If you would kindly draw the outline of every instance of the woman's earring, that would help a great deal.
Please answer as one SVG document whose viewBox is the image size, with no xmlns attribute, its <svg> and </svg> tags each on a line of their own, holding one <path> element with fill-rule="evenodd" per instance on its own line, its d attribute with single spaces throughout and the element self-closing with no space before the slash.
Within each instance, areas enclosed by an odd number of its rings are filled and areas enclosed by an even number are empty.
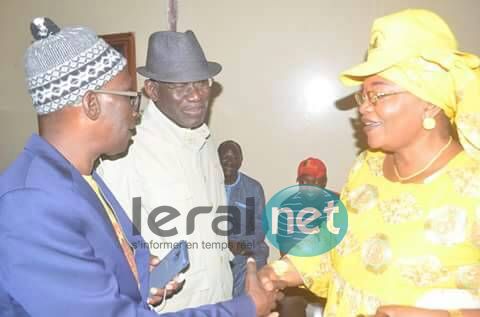
<svg viewBox="0 0 480 317">
<path fill-rule="evenodd" d="M 423 123 L 423 128 L 426 130 L 431 130 L 435 128 L 436 126 L 436 122 L 434 118 L 432 117 L 425 117 L 423 120 L 422 125 Z"/>
</svg>

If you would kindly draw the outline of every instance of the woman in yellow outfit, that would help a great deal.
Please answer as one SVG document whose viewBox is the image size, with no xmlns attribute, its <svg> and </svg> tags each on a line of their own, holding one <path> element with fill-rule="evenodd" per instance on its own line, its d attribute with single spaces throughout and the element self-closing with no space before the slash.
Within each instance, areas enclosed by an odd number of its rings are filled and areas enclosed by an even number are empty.
<svg viewBox="0 0 480 317">
<path fill-rule="evenodd" d="M 476 161 L 480 156 L 480 61 L 477 56 L 457 51 L 456 41 L 449 28 L 441 18 L 427 10 L 406 10 L 375 20 L 372 30 L 367 61 L 341 74 L 341 80 L 348 85 L 363 85 L 356 97 L 370 150 L 364 152 L 358 157 L 341 196 L 349 214 L 349 230 L 343 241 L 332 252 L 314 257 L 296 257 L 289 255 L 269 265 L 259 273 L 266 282 L 272 281 L 276 287 L 304 285 L 327 300 L 324 316 L 350 317 L 367 315 L 398 317 L 415 317 L 480 316 L 480 164 Z"/>
</svg>

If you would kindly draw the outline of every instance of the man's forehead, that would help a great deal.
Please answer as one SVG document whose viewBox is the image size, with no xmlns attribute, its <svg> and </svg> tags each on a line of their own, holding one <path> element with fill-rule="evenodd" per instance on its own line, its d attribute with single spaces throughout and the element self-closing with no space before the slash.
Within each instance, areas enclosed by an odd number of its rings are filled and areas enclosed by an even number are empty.
<svg viewBox="0 0 480 317">
<path fill-rule="evenodd" d="M 326 183 L 326 176 L 324 176 L 317 178 L 314 177 L 309 175 L 310 176 L 305 177 L 305 176 L 297 178 L 297 182 L 301 184 L 310 185 L 322 185 Z"/>
<path fill-rule="evenodd" d="M 240 153 L 235 145 L 231 143 L 229 143 L 221 146 L 220 151 L 221 154 L 224 155 L 228 154 L 239 155 Z"/>
</svg>

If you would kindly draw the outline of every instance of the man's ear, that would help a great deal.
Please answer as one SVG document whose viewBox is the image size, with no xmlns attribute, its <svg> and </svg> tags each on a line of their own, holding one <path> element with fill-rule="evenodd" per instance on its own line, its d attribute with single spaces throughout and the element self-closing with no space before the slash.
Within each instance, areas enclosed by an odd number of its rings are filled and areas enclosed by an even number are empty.
<svg viewBox="0 0 480 317">
<path fill-rule="evenodd" d="M 144 91 L 148 98 L 154 102 L 157 102 L 160 98 L 159 99 L 158 87 L 158 83 L 152 80 L 148 79 L 144 81 Z"/>
<path fill-rule="evenodd" d="M 91 91 L 87 91 L 83 97 L 82 100 L 82 107 L 85 114 L 89 119 L 93 120 L 97 120 L 101 113 L 101 109 L 97 94 Z"/>
</svg>

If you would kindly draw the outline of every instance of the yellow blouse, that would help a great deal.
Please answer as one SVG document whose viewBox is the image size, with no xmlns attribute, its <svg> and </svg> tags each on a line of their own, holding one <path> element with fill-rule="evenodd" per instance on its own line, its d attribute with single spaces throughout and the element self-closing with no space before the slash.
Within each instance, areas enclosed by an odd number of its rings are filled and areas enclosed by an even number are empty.
<svg viewBox="0 0 480 317">
<path fill-rule="evenodd" d="M 403 184 L 389 181 L 383 175 L 384 153 L 366 151 L 359 155 L 350 173 L 348 182 L 342 191 L 341 199 L 347 209 L 349 217 L 349 229 L 343 241 L 329 253 L 314 257 L 289 257 L 302 276 L 307 287 L 320 296 L 328 298 L 324 316 L 352 317 L 361 314 L 374 314 L 378 306 L 393 304 L 442 309 L 469 308 L 480 308 L 480 164 L 463 152 L 454 157 L 444 168 L 428 178 L 421 184 Z"/>
</svg>

